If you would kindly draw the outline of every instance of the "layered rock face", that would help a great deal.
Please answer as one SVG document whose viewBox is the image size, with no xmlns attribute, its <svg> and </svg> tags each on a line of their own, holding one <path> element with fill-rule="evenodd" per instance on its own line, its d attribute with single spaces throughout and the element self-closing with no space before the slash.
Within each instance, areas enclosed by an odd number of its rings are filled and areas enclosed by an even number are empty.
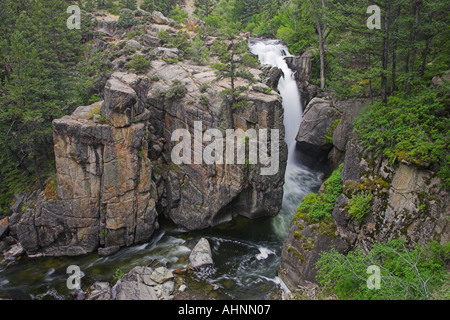
<svg viewBox="0 0 450 320">
<path fill-rule="evenodd" d="M 248 106 L 232 109 L 218 92 L 229 87 L 227 80 L 215 81 L 214 71 L 208 67 L 192 66 L 188 64 L 171 64 L 155 59 L 148 77 L 122 72 L 115 72 L 105 86 L 104 101 L 85 107 L 79 107 L 74 113 L 53 122 L 57 180 L 56 194 L 41 193 L 35 205 L 22 212 L 19 208 L 10 219 L 11 234 L 17 238 L 29 255 L 59 256 L 84 254 L 100 248 L 115 248 L 149 241 L 158 224 L 158 215 L 163 214 L 185 229 L 198 230 L 229 221 L 237 214 L 253 218 L 277 214 L 281 207 L 287 151 L 284 142 L 283 111 L 278 93 L 266 94 L 249 89 L 242 97 L 248 101 Z M 177 166 L 171 161 L 171 152 L 178 142 L 170 139 L 175 129 L 186 129 L 192 133 L 192 144 L 195 138 L 194 122 L 201 122 L 203 132 L 208 129 L 219 129 L 225 134 L 225 129 L 278 129 L 280 133 L 278 142 L 281 147 L 279 172 L 271 176 L 261 176 L 261 164 L 188 164 Z M 165 98 L 173 88 L 174 80 L 179 80 L 186 91 L 185 95 L 173 99 Z M 206 86 L 207 90 L 202 93 L 199 87 Z M 203 147 L 211 143 L 200 141 Z M 260 70 L 252 70 L 257 76 Z"/>
</svg>

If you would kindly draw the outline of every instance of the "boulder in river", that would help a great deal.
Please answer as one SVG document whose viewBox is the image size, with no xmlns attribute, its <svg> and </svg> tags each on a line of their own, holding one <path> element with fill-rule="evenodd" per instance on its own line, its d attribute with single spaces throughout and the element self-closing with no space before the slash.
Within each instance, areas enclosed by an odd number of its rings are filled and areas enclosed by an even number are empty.
<svg viewBox="0 0 450 320">
<path fill-rule="evenodd" d="M 194 268 L 195 268 L 207 265 L 213 264 L 212 254 L 210 246 L 208 240 L 204 238 L 202 238 L 197 244 L 192 251 L 189 257 L 189 265 Z"/>
<path fill-rule="evenodd" d="M 173 275 L 171 271 L 164 267 L 160 267 L 155 270 L 149 267 L 135 267 L 128 273 L 123 276 L 113 288 L 113 292 L 114 294 L 113 299 L 118 300 L 169 300 L 173 299 L 172 293 L 173 294 L 175 286 L 173 279 Z"/>
</svg>

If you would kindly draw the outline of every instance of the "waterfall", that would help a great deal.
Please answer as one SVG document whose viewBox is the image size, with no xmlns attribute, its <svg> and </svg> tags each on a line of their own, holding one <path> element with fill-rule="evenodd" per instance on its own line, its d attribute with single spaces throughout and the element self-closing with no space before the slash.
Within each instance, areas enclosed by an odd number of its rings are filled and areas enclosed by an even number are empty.
<svg viewBox="0 0 450 320">
<path fill-rule="evenodd" d="M 250 50 L 253 54 L 257 55 L 261 64 L 266 64 L 281 69 L 284 75 L 279 79 L 278 90 L 283 100 L 285 135 L 285 140 L 288 146 L 288 162 L 286 170 L 283 203 L 281 211 L 272 221 L 273 230 L 280 238 L 285 239 L 288 233 L 290 223 L 302 199 L 308 194 L 314 191 L 322 183 L 322 174 L 313 171 L 303 165 L 300 157 L 296 148 L 296 138 L 303 115 L 302 111 L 301 98 L 293 72 L 286 63 L 285 58 L 290 56 L 288 48 L 278 40 L 259 40 L 251 42 L 249 46 Z"/>
<path fill-rule="evenodd" d="M 259 57 L 261 64 L 267 64 L 273 67 L 277 67 L 282 70 L 283 74 L 279 81 L 278 89 L 283 99 L 285 132 L 286 130 L 285 140 L 288 146 L 289 154 L 288 160 L 291 164 L 294 158 L 296 143 L 295 138 L 296 138 L 300 124 L 302 120 L 302 109 L 301 100 L 294 74 L 287 64 L 284 58 L 288 56 L 289 49 L 278 40 L 266 40 L 264 41 L 259 41 L 250 45 L 250 51 Z"/>
</svg>

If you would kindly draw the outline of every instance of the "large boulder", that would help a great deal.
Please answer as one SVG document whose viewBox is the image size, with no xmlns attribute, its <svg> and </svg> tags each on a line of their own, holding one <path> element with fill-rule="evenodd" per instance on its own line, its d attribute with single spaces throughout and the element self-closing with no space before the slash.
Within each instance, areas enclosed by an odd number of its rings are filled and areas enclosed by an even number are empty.
<svg viewBox="0 0 450 320">
<path fill-rule="evenodd" d="M 95 282 L 90 288 L 89 290 L 90 292 L 88 300 L 110 300 L 111 298 L 111 288 L 108 282 Z"/>
<path fill-rule="evenodd" d="M 132 122 L 132 110 L 137 100 L 136 92 L 133 89 L 117 79 L 113 78 L 108 80 L 105 86 L 105 100 L 101 109 L 101 115 L 111 122 L 115 127 L 119 128 L 129 126 Z"/>
<path fill-rule="evenodd" d="M 128 273 L 123 276 L 113 288 L 113 299 L 118 300 L 169 300 L 173 299 L 172 293 L 173 294 L 175 286 L 173 279 L 173 274 L 163 266 L 153 271 L 150 267 L 135 267 Z"/>
<path fill-rule="evenodd" d="M 184 22 L 186 26 L 189 31 L 194 31 L 201 26 L 205 25 L 205 22 L 196 17 L 192 16 L 191 16 L 186 19 L 185 20 Z"/>
<path fill-rule="evenodd" d="M 179 50 L 177 48 L 173 48 L 157 47 L 150 53 L 160 58 L 167 59 L 178 59 Z"/>
<path fill-rule="evenodd" d="M 237 213 L 251 219 L 276 215 L 281 209 L 287 154 L 284 138 L 283 110 L 279 95 L 276 91 L 268 93 L 249 90 L 240 96 L 249 103 L 245 108 L 230 108 L 229 102 L 219 93 L 231 86 L 227 79 L 216 81 L 214 70 L 209 66 L 198 66 L 179 62 L 175 64 L 159 59 L 155 59 L 147 77 L 124 72 L 114 72 L 105 87 L 103 102 L 80 107 L 71 115 L 53 121 L 56 173 L 56 191 L 39 193 L 38 199 L 23 212 L 18 209 L 10 219 L 11 234 L 21 243 L 28 254 L 49 256 L 76 255 L 97 251 L 101 254 L 108 254 L 122 247 L 149 241 L 158 225 L 158 216 L 162 215 L 188 230 L 197 230 L 231 221 Z M 267 164 L 187 164 L 175 165 L 172 161 L 172 150 L 179 143 L 172 140 L 172 133 L 179 129 L 186 129 L 193 134 L 195 122 L 202 122 L 202 132 L 211 129 L 218 129 L 225 133 L 227 129 L 257 130 L 261 129 L 274 130 L 279 134 L 269 135 L 267 145 L 279 145 L 276 172 L 270 176 L 260 174 Z M 236 79 L 236 86 L 246 85 L 245 79 Z M 176 99 L 165 98 L 169 90 Z M 206 141 L 199 141 L 205 149 L 210 143 Z M 251 70 L 256 76 L 261 70 Z"/>
<path fill-rule="evenodd" d="M 142 41 L 145 46 L 150 47 L 159 47 L 162 45 L 162 41 L 160 38 L 151 36 L 152 35 L 145 34 L 143 35 L 142 36 Z"/>
<path fill-rule="evenodd" d="M 155 23 L 164 25 L 168 25 L 170 21 L 169 19 L 164 16 L 164 14 L 158 11 L 154 11 L 152 14 L 152 18 Z"/>
<path fill-rule="evenodd" d="M 331 101 L 318 98 L 314 98 L 306 107 L 296 140 L 303 151 L 314 153 L 328 153 L 333 146 L 331 138 L 333 130 L 333 123 L 340 118 L 340 111 L 334 107 Z M 328 139 L 327 136 L 331 136 Z"/>
<path fill-rule="evenodd" d="M 192 251 L 189 257 L 189 265 L 194 268 L 213 264 L 212 254 L 210 246 L 208 240 L 204 238 L 202 238 L 196 245 Z"/>
</svg>

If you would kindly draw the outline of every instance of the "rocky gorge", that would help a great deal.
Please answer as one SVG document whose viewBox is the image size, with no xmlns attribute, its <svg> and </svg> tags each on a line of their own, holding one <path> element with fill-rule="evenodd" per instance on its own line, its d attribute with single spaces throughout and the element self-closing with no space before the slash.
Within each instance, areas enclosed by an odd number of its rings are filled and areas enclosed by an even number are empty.
<svg viewBox="0 0 450 320">
<path fill-rule="evenodd" d="M 5 258 L 12 259 L 25 253 L 30 258 L 70 256 L 79 256 L 94 252 L 103 257 L 134 246 L 151 242 L 160 231 L 160 220 L 167 219 L 184 230 L 199 231 L 233 221 L 239 216 L 254 219 L 277 215 L 282 207 L 288 153 L 283 122 L 285 114 L 280 95 L 275 89 L 283 74 L 280 69 L 266 65 L 250 69 L 257 82 L 249 86 L 244 79 L 237 79 L 237 86 L 247 87 L 242 96 L 247 106 L 232 108 L 221 92 L 231 88 L 227 79 L 218 79 L 214 69 L 208 65 L 200 65 L 180 58 L 178 49 L 165 46 L 157 34 L 163 30 L 174 36 L 179 32 L 168 19 L 155 13 L 144 27 L 144 34 L 132 40 L 123 40 L 115 20 L 99 16 L 94 39 L 95 46 L 109 51 L 117 41 L 124 50 L 149 57 L 152 65 L 145 74 L 138 74 L 126 68 L 127 54 L 116 56 L 112 62 L 114 69 L 106 82 L 101 101 L 77 108 L 72 114 L 53 121 L 53 133 L 56 169 L 56 176 L 48 180 L 45 191 L 28 195 L 18 195 L 10 217 L 0 223 L 0 239 Z M 290 290 L 314 285 L 316 272 L 315 265 L 321 253 L 333 249 L 346 254 L 357 246 L 367 251 L 377 242 L 403 237 L 412 244 L 425 242 L 432 239 L 445 243 L 449 241 L 448 210 L 449 194 L 438 187 L 441 182 L 430 168 L 418 166 L 399 159 L 394 164 L 363 149 L 353 131 L 353 122 L 367 103 L 366 99 L 337 101 L 311 83 L 312 71 L 311 51 L 300 56 L 284 58 L 294 72 L 304 111 L 296 140 L 305 164 L 325 163 L 334 169 L 340 168 L 340 178 L 343 190 L 335 202 L 331 220 L 319 224 L 297 214 L 290 225 L 289 232 L 279 253 L 278 274 Z M 186 129 L 194 135 L 196 121 L 202 121 L 204 132 L 209 129 L 280 129 L 280 170 L 273 176 L 260 176 L 261 164 L 176 165 L 171 160 L 171 152 L 178 141 L 172 141 L 172 133 L 177 129 Z M 96 282 L 89 290 L 91 299 L 173 299 L 174 292 L 183 291 L 167 267 L 139 266 L 132 269 L 113 287 L 107 282 Z M 352 196 L 363 191 L 373 194 L 370 211 L 360 222 L 348 213 L 348 203 Z M 189 265 L 196 268 L 201 261 L 212 262 L 209 244 L 199 251 L 208 253 L 195 260 L 195 248 Z M 266 248 L 253 248 L 256 262 L 276 254 Z M 193 33 L 202 21 L 189 21 L 187 29 Z M 222 240 L 213 239 L 213 249 L 220 247 Z M 211 47 L 216 39 L 210 36 L 205 42 Z M 325 184 L 317 192 L 324 192 Z"/>
<path fill-rule="evenodd" d="M 53 121 L 56 168 L 56 176 L 52 192 L 44 192 L 38 195 L 35 203 L 23 210 L 19 205 L 10 219 L 10 233 L 23 247 L 29 256 L 81 255 L 98 249 L 113 248 L 148 242 L 158 225 L 158 215 L 163 215 L 188 230 L 198 230 L 230 221 L 236 213 L 251 218 L 276 215 L 280 209 L 287 151 L 281 153 L 281 170 L 274 176 L 266 177 L 259 174 L 260 165 L 219 165 L 209 166 L 191 165 L 177 166 L 171 162 L 171 152 L 175 142 L 171 140 L 171 134 L 177 129 L 187 129 L 193 133 L 195 121 L 202 121 L 204 131 L 211 128 L 225 129 L 277 129 L 281 131 L 279 145 L 284 146 L 283 112 L 279 95 L 274 91 L 266 93 L 250 89 L 244 94 L 249 107 L 232 109 L 219 93 L 229 87 L 228 80 L 217 81 L 212 67 L 183 63 L 172 64 L 164 60 L 167 51 L 176 56 L 177 49 L 155 48 L 156 56 L 147 75 L 138 75 L 117 70 L 106 83 L 103 101 L 79 108 L 71 115 Z M 177 88 L 183 92 L 179 97 L 168 98 L 168 92 L 176 93 Z M 265 86 L 263 77 L 256 83 L 254 87 Z M 100 30 L 115 28 L 99 23 Z M 144 46 L 151 45 L 146 37 L 142 37 Z M 256 69 L 251 71 L 259 78 L 262 72 Z M 148 29 L 156 28 L 149 24 Z"/>
</svg>

